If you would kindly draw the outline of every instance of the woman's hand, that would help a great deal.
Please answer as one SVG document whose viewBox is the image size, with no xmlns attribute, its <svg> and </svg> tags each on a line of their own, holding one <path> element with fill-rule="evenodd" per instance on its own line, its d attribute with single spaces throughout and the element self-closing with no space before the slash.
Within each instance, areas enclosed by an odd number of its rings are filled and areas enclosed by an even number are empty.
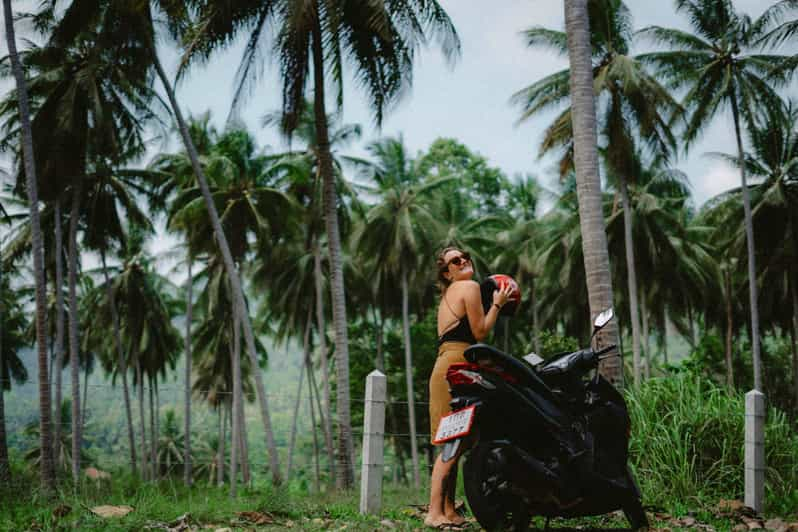
<svg viewBox="0 0 798 532">
<path fill-rule="evenodd" d="M 508 301 L 509 297 L 512 292 L 512 288 L 509 282 L 506 283 L 493 293 L 493 304 L 501 308 Z"/>
</svg>

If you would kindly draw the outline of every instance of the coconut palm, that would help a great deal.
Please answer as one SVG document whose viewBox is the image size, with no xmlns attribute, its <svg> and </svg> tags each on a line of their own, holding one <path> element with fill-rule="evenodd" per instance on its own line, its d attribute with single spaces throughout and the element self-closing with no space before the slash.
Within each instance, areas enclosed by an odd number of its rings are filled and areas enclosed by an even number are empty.
<svg viewBox="0 0 798 532">
<path fill-rule="evenodd" d="M 371 144 L 369 150 L 375 158 L 374 180 L 381 195 L 380 202 L 367 212 L 362 229 L 355 238 L 355 247 L 363 257 L 370 257 L 374 259 L 375 278 L 389 278 L 400 282 L 402 318 L 411 448 L 414 471 L 414 482 L 418 488 L 420 480 L 416 430 L 412 355 L 409 322 L 409 279 L 419 273 L 419 257 L 423 255 L 422 250 L 434 248 L 441 234 L 441 229 L 433 214 L 423 202 L 434 192 L 452 179 L 444 178 L 422 182 L 415 172 L 416 164 L 408 155 L 402 139 L 387 138 Z"/>
<path fill-rule="evenodd" d="M 377 122 L 381 123 L 385 108 L 393 102 L 410 80 L 414 50 L 431 36 L 438 40 L 449 58 L 459 52 L 459 43 L 451 22 L 437 1 L 372 3 L 359 0 L 336 3 L 317 1 L 304 3 L 267 1 L 237 4 L 233 9 L 220 10 L 216 2 L 200 1 L 199 18 L 202 22 L 188 44 L 185 61 L 209 57 L 214 51 L 231 43 L 242 28 L 250 32 L 239 71 L 239 83 L 233 105 L 234 110 L 257 75 L 254 66 L 261 52 L 264 33 L 276 28 L 274 53 L 278 57 L 283 85 L 283 130 L 289 134 L 296 129 L 305 104 L 304 93 L 309 81 L 313 82 L 315 120 L 319 151 L 319 166 L 324 188 L 323 200 L 332 278 L 332 296 L 338 393 L 337 408 L 339 435 L 340 462 L 338 485 L 349 488 L 354 478 L 354 459 L 350 420 L 348 343 L 341 236 L 336 214 L 337 200 L 326 108 L 327 79 L 332 80 L 340 103 L 343 95 L 343 63 L 348 58 L 357 78 L 366 89 Z"/>
<path fill-rule="evenodd" d="M 25 179 L 31 225 L 36 298 L 37 361 L 39 373 L 40 447 L 43 451 L 40 471 L 42 484 L 46 490 L 52 492 L 55 487 L 55 474 L 52 458 L 51 413 L 50 394 L 48 374 L 45 329 L 46 288 L 44 279 L 43 248 L 39 217 L 38 192 L 31 120 L 25 74 L 17 52 L 11 0 L 4 0 L 3 4 L 7 45 L 18 97 Z"/>
<path fill-rule="evenodd" d="M 741 120 L 751 129 L 756 123 L 756 116 L 764 110 L 779 105 L 779 97 L 767 78 L 774 65 L 782 64 L 786 56 L 756 53 L 767 28 L 768 20 L 761 17 L 755 20 L 735 10 L 731 0 L 676 0 L 676 9 L 689 18 L 693 33 L 655 26 L 643 29 L 639 33 L 658 44 L 669 47 L 667 51 L 640 55 L 640 60 L 655 69 L 656 73 L 672 87 L 688 90 L 683 99 L 686 112 L 686 124 L 684 134 L 685 150 L 689 148 L 719 111 L 724 109 L 731 110 L 737 146 L 742 190 L 748 261 L 749 299 L 751 318 L 752 348 L 755 389 L 762 390 L 760 351 L 760 331 L 755 249 L 750 195 L 744 163 L 743 137 L 741 131 Z"/>
<path fill-rule="evenodd" d="M 612 306 L 612 283 L 602 209 L 596 133 L 597 128 L 591 59 L 590 22 L 588 16 L 587 0 L 565 0 L 566 39 L 570 65 L 569 74 L 574 155 L 574 167 L 576 175 L 581 235 L 591 319 L 606 308 Z M 622 382 L 621 364 L 616 357 L 606 358 L 601 367 L 602 372 L 614 385 Z M 613 320 L 598 337 L 599 345 L 617 343 L 617 328 Z"/>
<path fill-rule="evenodd" d="M 12 381 L 21 384 L 28 380 L 27 371 L 22 361 L 18 356 L 19 351 L 28 344 L 25 330 L 29 327 L 28 318 L 23 307 L 24 290 L 11 290 L 7 276 L 3 276 L 0 280 L 0 481 L 7 482 L 11 481 L 11 473 L 9 465 L 5 422 L 4 391 L 11 390 Z"/>
<path fill-rule="evenodd" d="M 675 148 L 675 139 L 667 122 L 678 109 L 678 105 L 665 88 L 643 68 L 642 64 L 630 55 L 632 36 L 631 14 L 622 0 L 597 0 L 587 3 L 590 20 L 594 86 L 596 94 L 600 139 L 604 145 L 605 163 L 618 184 L 624 214 L 625 248 L 634 362 L 634 383 L 638 386 L 641 378 L 639 297 L 633 239 L 633 219 L 628 186 L 636 181 L 635 145 L 638 139 L 661 157 L 667 158 Z M 518 92 L 512 99 L 523 107 L 522 120 L 559 106 L 569 95 L 570 88 L 565 82 L 569 75 L 567 69 L 549 76 Z M 571 109 L 567 108 L 558 115 L 546 131 L 541 147 L 541 155 L 553 150 L 562 150 L 560 171 L 563 176 L 573 165 L 573 131 L 571 127 Z M 566 53 L 566 37 L 564 33 L 537 27 L 525 31 L 529 46 L 542 46 L 560 53 Z"/>
</svg>

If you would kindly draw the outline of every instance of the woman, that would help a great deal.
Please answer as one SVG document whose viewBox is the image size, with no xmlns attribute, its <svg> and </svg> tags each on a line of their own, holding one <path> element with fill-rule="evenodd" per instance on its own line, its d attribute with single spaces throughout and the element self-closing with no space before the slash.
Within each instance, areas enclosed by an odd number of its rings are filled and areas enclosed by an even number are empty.
<svg viewBox="0 0 798 532">
<path fill-rule="evenodd" d="M 494 326 L 502 306 L 506 303 L 512 289 L 507 285 L 494 292 L 492 305 L 486 314 L 483 309 L 479 284 L 472 280 L 474 270 L 469 254 L 455 247 L 447 247 L 437 256 L 438 280 L 442 292 L 437 317 L 439 341 L 438 356 L 430 378 L 430 413 L 431 433 L 433 440 L 440 421 L 450 410 L 449 403 L 451 399 L 447 382 L 445 378 L 448 367 L 453 363 L 466 362 L 463 353 L 468 346 L 483 340 Z M 433 527 L 455 527 L 463 524 L 465 520 L 455 511 L 454 501 L 457 473 L 457 465 L 460 455 L 459 451 L 456 456 L 447 462 L 442 462 L 440 454 L 436 459 L 432 473 L 429 511 L 424 524 Z"/>
</svg>

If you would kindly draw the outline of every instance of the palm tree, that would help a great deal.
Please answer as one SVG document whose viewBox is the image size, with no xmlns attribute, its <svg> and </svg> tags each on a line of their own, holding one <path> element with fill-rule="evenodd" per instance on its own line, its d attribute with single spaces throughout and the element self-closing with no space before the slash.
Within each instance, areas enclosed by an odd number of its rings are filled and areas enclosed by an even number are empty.
<svg viewBox="0 0 798 532">
<path fill-rule="evenodd" d="M 258 153 L 252 135 L 242 129 L 230 129 L 218 138 L 204 162 L 213 181 L 210 189 L 214 203 L 222 210 L 220 222 L 226 230 L 228 246 L 236 268 L 244 262 L 250 250 L 250 236 L 254 236 L 261 244 L 261 249 L 270 249 L 265 244 L 271 242 L 291 221 L 292 204 L 287 196 L 272 186 L 267 171 L 267 159 Z M 207 234 L 212 230 L 213 222 L 200 200 L 202 191 L 193 186 L 182 191 L 174 200 L 170 208 L 170 225 L 188 228 L 188 247 L 218 258 L 218 248 L 207 240 Z M 264 418 L 267 444 L 271 467 L 279 467 L 278 455 L 270 422 L 267 414 Z M 261 374 L 255 371 L 256 389 L 262 401 L 262 412 L 268 412 Z M 248 307 L 244 307 L 245 315 L 236 307 L 235 313 L 230 317 L 241 316 L 242 324 L 249 321 Z M 240 430 L 241 424 L 234 409 L 234 430 Z M 275 483 L 279 482 L 280 470 L 271 471 Z M 257 368 L 257 359 L 250 359 L 252 366 Z M 224 264 L 224 257 L 220 257 L 218 264 Z M 240 402 L 235 401 L 236 408 Z"/>
<path fill-rule="evenodd" d="M 21 300 L 23 294 L 20 290 L 12 291 L 7 277 L 3 276 L 0 280 L 0 444 L 0 481 L 8 483 L 11 479 L 5 423 L 4 392 L 11 389 L 12 380 L 19 385 L 28 380 L 28 375 L 25 366 L 18 356 L 18 351 L 28 344 L 26 338 L 25 331 L 28 327 L 27 318 Z M 0 215 L 5 215 L 0 206 Z"/>
<path fill-rule="evenodd" d="M 764 312 L 762 317 L 765 327 L 779 325 L 784 329 L 790 330 L 793 337 L 798 336 L 793 318 L 798 312 L 798 302 L 794 297 L 798 281 L 798 202 L 798 133 L 795 129 L 795 124 L 798 119 L 798 109 L 791 103 L 769 109 L 762 126 L 750 129 L 748 133 L 751 151 L 744 155 L 745 172 L 758 182 L 751 185 L 752 203 L 752 222 L 757 246 L 756 250 L 759 261 L 758 275 L 763 288 L 762 295 Z M 718 208 L 723 210 L 723 223 L 726 228 L 736 225 L 741 216 L 734 202 L 739 203 L 740 188 L 725 193 Z M 741 255 L 744 244 L 745 231 L 733 232 L 729 244 L 730 252 Z M 732 165 L 739 165 L 737 156 L 721 154 L 722 158 Z M 798 360 L 794 359 L 794 373 L 796 377 L 796 394 L 798 394 Z"/>
<path fill-rule="evenodd" d="M 7 44 L 18 97 L 19 113 L 22 132 L 22 148 L 32 234 L 34 270 L 36 293 L 36 317 L 37 347 L 39 378 L 40 446 L 43 452 L 40 471 L 43 486 L 49 493 L 55 490 L 55 474 L 52 460 L 51 411 L 47 358 L 45 324 L 46 290 L 44 277 L 43 248 L 39 217 L 39 205 L 32 130 L 25 76 L 17 51 L 15 38 L 11 0 L 3 0 Z"/>
<path fill-rule="evenodd" d="M 409 322 L 409 278 L 417 274 L 419 269 L 418 257 L 422 255 L 422 250 L 434 247 L 441 233 L 440 226 L 423 201 L 437 189 L 450 182 L 451 178 L 442 178 L 422 183 L 416 173 L 417 165 L 408 155 L 402 139 L 387 138 L 371 144 L 369 150 L 376 160 L 374 177 L 382 200 L 367 212 L 362 229 L 356 239 L 356 246 L 362 257 L 372 257 L 377 278 L 390 278 L 399 281 L 401 293 L 401 305 L 412 460 L 415 486 L 419 487 L 420 479 L 416 429 L 412 355 Z"/>
<path fill-rule="evenodd" d="M 570 66 L 569 72 L 574 156 L 574 166 L 576 174 L 582 244 L 591 320 L 605 308 L 612 306 L 612 282 L 601 201 L 601 186 L 599 176 L 597 141 L 597 126 L 594 96 L 591 58 L 590 25 L 586 0 L 564 0 L 567 43 Z M 613 384 L 620 385 L 623 377 L 619 358 L 613 357 L 604 360 L 600 370 Z M 618 332 L 614 320 L 597 337 L 599 345 L 617 344 Z"/>
<path fill-rule="evenodd" d="M 593 70 L 594 87 L 598 103 L 597 113 L 600 117 L 599 128 L 603 143 L 606 165 L 617 181 L 624 212 L 625 248 L 634 362 L 634 384 L 639 385 L 641 377 L 639 297 L 633 239 L 632 209 L 629 196 L 629 185 L 636 182 L 635 145 L 637 137 L 659 156 L 666 159 L 675 148 L 675 140 L 667 121 L 678 109 L 676 102 L 659 82 L 645 71 L 641 63 L 629 54 L 632 39 L 631 16 L 625 4 L 620 0 L 596 0 L 587 4 L 590 18 L 592 53 L 596 66 Z M 560 104 L 569 94 L 569 87 L 564 81 L 569 75 L 567 69 L 549 76 L 518 92 L 513 98 L 523 106 L 522 120 Z M 541 154 L 557 149 L 562 149 L 563 155 L 560 165 L 561 176 L 573 166 L 573 134 L 569 108 L 560 113 L 546 131 L 541 148 Z M 566 37 L 564 33 L 542 28 L 531 28 L 525 34 L 531 47 L 542 45 L 561 53 L 566 52 Z"/>
<path fill-rule="evenodd" d="M 703 130 L 721 109 L 730 109 L 732 114 L 740 169 L 748 259 L 748 274 L 755 389 L 762 390 L 760 351 L 760 326 L 757 289 L 755 247 L 751 210 L 751 200 L 744 163 L 744 151 L 741 130 L 741 118 L 750 128 L 755 125 L 758 112 L 779 105 L 779 97 L 766 78 L 773 66 L 783 63 L 785 56 L 754 53 L 765 34 L 768 20 L 761 18 L 753 21 L 746 15 L 736 12 L 731 0 L 676 0 L 676 9 L 689 17 L 694 33 L 654 26 L 641 30 L 639 34 L 671 49 L 664 52 L 655 52 L 638 56 L 642 62 L 653 67 L 657 73 L 673 87 L 688 90 L 683 99 L 686 112 L 686 127 L 684 133 L 685 149 L 689 148 Z"/>
<path fill-rule="evenodd" d="M 304 93 L 309 81 L 313 80 L 315 117 L 320 172 L 323 182 L 324 215 L 330 259 L 337 379 L 337 406 L 339 441 L 338 486 L 349 487 L 354 480 L 354 459 L 350 420 L 348 343 L 341 236 L 336 211 L 338 205 L 326 108 L 327 77 L 330 73 L 340 102 L 343 94 L 343 66 L 345 58 L 350 59 L 357 78 L 367 90 L 377 123 L 381 123 L 385 108 L 393 102 L 410 80 L 414 50 L 432 34 L 441 43 L 446 54 L 452 59 L 459 51 L 459 43 L 451 22 L 437 1 L 373 3 L 359 0 L 338 3 L 314 1 L 305 3 L 268 1 L 237 5 L 234 9 L 220 10 L 216 2 L 200 1 L 199 19 L 203 21 L 188 44 L 184 63 L 196 58 L 208 58 L 213 51 L 232 42 L 241 28 L 252 28 L 239 70 L 239 83 L 233 105 L 234 110 L 246 89 L 257 77 L 252 66 L 258 59 L 264 32 L 276 27 L 275 48 L 283 83 L 283 129 L 288 135 L 295 130 L 305 104 Z"/>
</svg>

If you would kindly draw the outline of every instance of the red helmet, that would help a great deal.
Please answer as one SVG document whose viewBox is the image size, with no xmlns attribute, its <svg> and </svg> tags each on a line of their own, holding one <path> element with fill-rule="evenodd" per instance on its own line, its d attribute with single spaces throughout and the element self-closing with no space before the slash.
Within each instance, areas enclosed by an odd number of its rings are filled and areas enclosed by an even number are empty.
<svg viewBox="0 0 798 532">
<path fill-rule="evenodd" d="M 521 293 L 519 285 L 511 276 L 503 274 L 494 274 L 485 279 L 481 284 L 481 291 L 483 306 L 486 312 L 488 311 L 493 302 L 493 292 L 509 284 L 511 291 L 507 302 L 500 311 L 500 315 L 509 316 L 513 315 L 516 311 L 521 301 Z"/>
</svg>

